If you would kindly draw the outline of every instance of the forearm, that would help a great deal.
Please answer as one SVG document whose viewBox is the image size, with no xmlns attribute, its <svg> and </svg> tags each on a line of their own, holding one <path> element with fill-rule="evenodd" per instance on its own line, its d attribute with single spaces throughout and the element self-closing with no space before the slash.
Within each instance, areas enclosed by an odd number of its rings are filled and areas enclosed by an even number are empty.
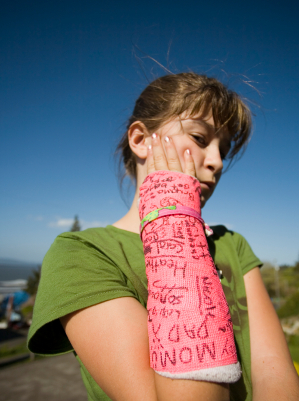
<svg viewBox="0 0 299 401">
<path fill-rule="evenodd" d="M 255 268 L 244 276 L 244 280 L 246 289 L 249 318 L 250 335 L 251 357 L 251 374 L 252 380 L 254 401 L 266 400 L 283 401 L 283 400 L 294 401 L 299 399 L 299 383 L 298 376 L 293 365 L 280 323 L 266 290 L 263 283 L 259 269 Z"/>
<path fill-rule="evenodd" d="M 211 383 L 180 380 L 172 380 L 156 375 L 149 365 L 149 349 L 147 329 L 147 311 L 136 299 L 129 297 L 112 300 L 81 310 L 61 318 L 62 324 L 74 348 L 87 369 L 97 383 L 110 398 L 115 401 L 200 401 L 225 401 L 229 399 L 221 385 Z M 219 387 L 218 392 L 214 389 Z"/>
<path fill-rule="evenodd" d="M 155 385 L 157 400 L 162 401 L 229 401 L 229 385 L 227 384 L 214 383 L 201 381 L 187 380 L 174 380 L 167 378 L 155 373 Z"/>
<path fill-rule="evenodd" d="M 253 381 L 253 401 L 299 401 L 299 378 L 292 366 L 282 367 L 281 365 L 281 361 L 277 360 L 273 360 L 264 363 L 264 373 Z"/>
</svg>

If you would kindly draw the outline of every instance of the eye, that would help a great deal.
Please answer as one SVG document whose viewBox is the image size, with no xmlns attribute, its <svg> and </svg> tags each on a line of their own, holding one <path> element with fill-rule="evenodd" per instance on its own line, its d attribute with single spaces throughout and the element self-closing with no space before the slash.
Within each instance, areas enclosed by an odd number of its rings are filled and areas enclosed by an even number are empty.
<svg viewBox="0 0 299 401">
<path fill-rule="evenodd" d="M 201 145 L 202 146 L 206 146 L 206 140 L 204 136 L 199 134 L 191 134 L 191 136 L 197 144 Z"/>
</svg>

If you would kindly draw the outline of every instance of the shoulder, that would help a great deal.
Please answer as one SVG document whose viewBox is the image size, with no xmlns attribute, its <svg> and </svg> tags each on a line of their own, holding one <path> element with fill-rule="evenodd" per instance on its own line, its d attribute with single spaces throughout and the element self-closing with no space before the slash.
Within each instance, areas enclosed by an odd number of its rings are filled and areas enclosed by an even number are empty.
<svg viewBox="0 0 299 401">
<path fill-rule="evenodd" d="M 244 244 L 248 244 L 249 247 L 249 245 L 246 239 L 239 233 L 235 231 L 229 230 L 226 226 L 222 225 L 219 225 L 215 226 L 210 226 L 213 231 L 213 235 L 209 237 L 209 240 L 213 242 L 214 244 L 218 246 L 231 247 L 236 248 L 237 251 L 243 243 Z"/>
<path fill-rule="evenodd" d="M 69 288 L 72 285 L 76 285 L 79 291 L 79 282 L 81 292 L 85 282 L 86 292 L 91 285 L 105 279 L 127 281 L 120 267 L 124 257 L 123 248 L 126 243 L 130 241 L 125 234 L 121 236 L 115 228 L 111 226 L 100 228 L 91 228 L 83 231 L 73 232 L 66 232 L 57 236 L 47 253 L 43 261 L 40 288 L 56 288 L 61 287 L 62 283 L 65 288 Z"/>
<path fill-rule="evenodd" d="M 229 229 L 226 226 L 222 225 L 218 225 L 214 226 L 210 226 L 213 231 L 213 235 L 210 237 L 213 242 L 217 242 L 229 244 L 229 243 L 234 244 L 237 248 L 241 246 L 246 244 L 249 246 L 248 242 L 245 238 L 244 236 L 237 232 Z"/>
<path fill-rule="evenodd" d="M 233 241 L 237 243 L 238 241 L 242 240 L 246 241 L 244 237 L 239 233 L 235 231 L 228 229 L 226 226 L 222 225 L 217 225 L 213 226 L 210 227 L 213 231 L 213 237 L 212 235 L 213 240 L 222 241 Z"/>
<path fill-rule="evenodd" d="M 212 256 L 214 253 L 215 263 L 224 264 L 232 268 L 241 269 L 243 274 L 245 274 L 254 267 L 261 267 L 262 263 L 258 257 L 254 253 L 247 240 L 240 233 L 233 231 L 222 225 L 215 226 L 211 226 L 213 233 L 212 237 L 208 237 L 208 242 Z"/>
<path fill-rule="evenodd" d="M 69 232 L 65 232 L 57 236 L 50 248 L 51 252 L 54 249 L 62 247 L 61 249 L 67 248 L 74 246 L 79 246 L 80 243 L 87 245 L 93 245 L 97 248 L 101 248 L 108 247 L 109 249 L 109 244 L 115 244 L 117 241 L 111 232 L 108 225 L 107 227 L 90 228 L 83 231 Z"/>
<path fill-rule="evenodd" d="M 137 292 L 129 282 L 126 268 L 126 255 L 123 250 L 126 244 L 132 243 L 129 234 L 123 233 L 111 226 L 103 228 L 94 228 L 78 232 L 66 232 L 57 237 L 45 257 L 42 265 L 41 278 L 35 304 L 33 322 L 30 329 L 29 344 L 32 350 L 37 353 L 53 353 L 64 352 L 72 348 L 65 338 L 58 319 L 72 312 L 112 299 L 122 297 L 133 297 L 139 300 Z M 49 332 L 54 334 L 48 340 L 48 346 L 44 346 Z"/>
<path fill-rule="evenodd" d="M 66 232 L 59 235 L 56 238 L 45 256 L 43 263 L 43 269 L 46 269 L 49 263 L 53 266 L 53 264 L 78 264 L 83 258 L 85 265 L 92 261 L 96 261 L 98 258 L 111 260 L 117 258 L 118 254 L 121 253 L 122 243 L 128 242 L 129 238 L 125 235 L 120 236 L 115 228 L 111 226 L 106 227 L 92 228 L 83 231 L 71 232 Z"/>
</svg>

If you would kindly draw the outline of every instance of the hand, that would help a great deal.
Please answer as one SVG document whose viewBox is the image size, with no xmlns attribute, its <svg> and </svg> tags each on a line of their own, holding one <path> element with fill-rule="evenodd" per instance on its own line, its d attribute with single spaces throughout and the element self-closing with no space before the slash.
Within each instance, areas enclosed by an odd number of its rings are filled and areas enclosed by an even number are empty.
<svg viewBox="0 0 299 401">
<path fill-rule="evenodd" d="M 183 169 L 178 155 L 175 146 L 171 137 L 165 136 L 162 140 L 158 134 L 152 134 L 151 141 L 151 145 L 148 146 L 147 165 L 147 174 L 160 170 L 167 170 L 171 171 L 182 172 L 188 175 L 195 177 L 195 167 L 193 158 L 189 149 L 185 150 L 183 155 L 184 159 L 184 167 Z M 161 144 L 163 140 L 164 146 Z"/>
</svg>

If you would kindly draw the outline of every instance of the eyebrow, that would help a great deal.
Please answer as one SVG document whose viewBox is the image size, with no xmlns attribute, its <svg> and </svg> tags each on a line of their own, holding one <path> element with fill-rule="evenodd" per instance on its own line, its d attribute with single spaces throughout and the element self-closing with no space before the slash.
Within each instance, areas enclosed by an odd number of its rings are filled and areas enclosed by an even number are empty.
<svg viewBox="0 0 299 401">
<path fill-rule="evenodd" d="M 180 120 L 182 121 L 186 121 L 186 122 L 190 121 L 191 123 L 195 123 L 199 125 L 202 125 L 210 129 L 217 130 L 218 128 L 213 125 L 208 123 L 204 120 L 199 118 L 193 118 L 190 117 L 186 118 Z"/>
</svg>

